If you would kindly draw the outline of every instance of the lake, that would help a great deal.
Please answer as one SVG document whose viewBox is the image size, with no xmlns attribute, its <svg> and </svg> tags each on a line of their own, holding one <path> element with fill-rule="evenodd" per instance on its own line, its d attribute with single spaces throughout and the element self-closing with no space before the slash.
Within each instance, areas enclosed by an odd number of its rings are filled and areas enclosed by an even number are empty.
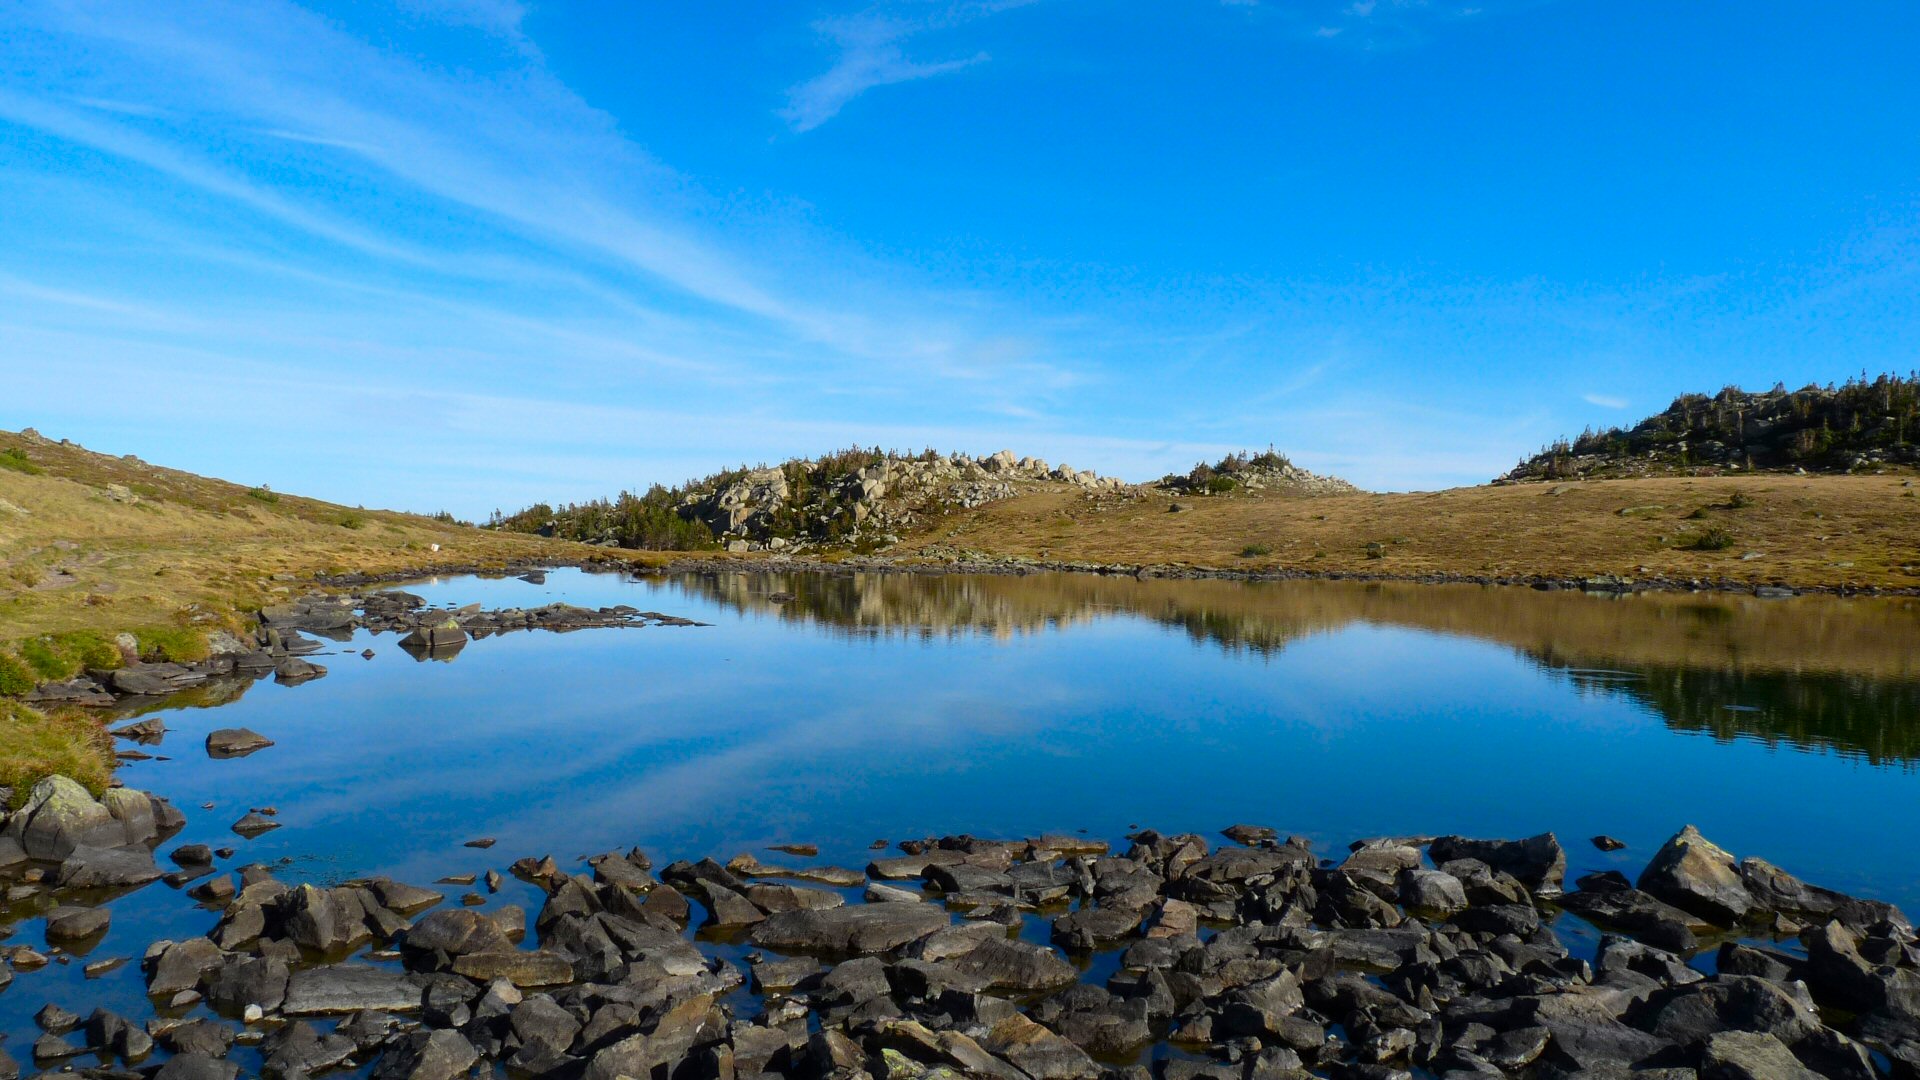
<svg viewBox="0 0 1920 1080">
<path fill-rule="evenodd" d="M 1362 837 L 1453 833 L 1504 838 L 1554 830 L 1569 849 L 1569 877 L 1609 867 L 1634 875 L 1660 843 L 1688 822 L 1737 855 L 1757 854 L 1813 882 L 1920 911 L 1920 774 L 1920 601 L 1662 594 L 1606 596 L 1482 587 L 876 574 L 703 574 L 636 578 L 559 569 L 538 585 L 517 579 L 443 578 L 403 586 L 435 605 L 630 604 L 708 625 L 511 633 L 474 641 L 448 660 L 415 660 L 389 635 L 357 633 L 314 657 L 330 674 L 304 686 L 257 683 L 216 707 L 159 707 L 170 732 L 152 759 L 123 766 L 125 783 L 168 797 L 190 817 L 180 842 L 238 847 L 234 863 L 275 862 L 282 880 L 336 882 L 376 873 L 421 883 L 550 853 L 565 864 L 605 850 L 642 847 L 658 861 L 730 855 L 788 841 L 818 844 L 821 861 L 863 867 L 875 842 L 958 833 L 1008 838 L 1063 832 L 1116 840 L 1140 827 L 1205 834 L 1245 821 L 1310 838 L 1325 853 Z M 22 974 L 0 999 L 0 1031 L 17 1057 L 32 1044 L 32 1013 L 50 998 L 84 1013 L 97 1001 L 148 1016 L 137 962 L 91 981 L 73 963 Z M 149 940 L 205 933 L 214 917 L 160 883 L 113 902 L 114 928 L 90 955 L 138 957 Z M 201 747 L 209 730 L 245 726 L 278 744 L 244 759 L 210 760 Z M 247 842 L 227 830 L 248 809 L 269 805 L 283 827 Z M 11 945 L 45 940 L 33 910 L 10 911 Z M 531 888 L 512 880 L 491 903 L 539 904 Z M 1606 854 L 1587 841 L 1604 832 L 1628 846 Z M 478 836 L 498 840 L 486 852 L 462 846 Z"/>
</svg>

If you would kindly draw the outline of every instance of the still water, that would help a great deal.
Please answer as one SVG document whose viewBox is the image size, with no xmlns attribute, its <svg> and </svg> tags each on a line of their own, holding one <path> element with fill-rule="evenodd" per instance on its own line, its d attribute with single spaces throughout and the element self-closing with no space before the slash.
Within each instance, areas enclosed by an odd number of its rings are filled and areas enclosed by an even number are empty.
<svg viewBox="0 0 1920 1080">
<path fill-rule="evenodd" d="M 1243 821 L 1311 837 L 1323 851 L 1365 836 L 1450 833 L 1506 837 L 1555 830 L 1570 850 L 1569 880 L 1594 868 L 1636 872 L 1659 843 L 1689 821 L 1736 855 L 1758 854 L 1814 882 L 1920 909 L 1920 601 L 1668 596 L 1609 597 L 1458 586 L 1138 581 L 1077 576 L 697 575 L 633 579 L 556 570 L 545 580 L 450 578 L 406 586 L 433 604 L 632 606 L 696 619 L 708 626 L 513 633 L 475 641 L 449 661 L 416 661 L 389 637 L 359 633 L 317 657 L 329 676 L 295 688 L 263 682 L 212 708 L 204 696 L 158 710 L 171 730 L 153 760 L 126 764 L 124 782 L 171 798 L 191 822 L 172 842 L 239 847 L 233 865 L 282 862 L 282 879 L 332 882 L 377 873 L 420 884 L 549 852 L 562 861 L 637 844 L 659 860 L 729 855 L 793 840 L 819 844 L 822 862 L 863 867 L 872 842 L 959 832 L 1010 837 L 1077 831 L 1116 840 L 1137 826 L 1206 833 Z M 83 1012 L 99 1001 L 146 1016 L 137 963 L 90 982 L 74 963 L 20 976 L 0 1002 L 0 1028 L 17 1057 L 32 1041 L 31 1012 L 51 998 Z M 206 933 L 215 917 L 158 883 L 113 902 L 114 928 L 91 955 L 137 957 L 154 937 Z M 242 760 L 209 760 L 201 747 L 209 730 L 244 725 L 278 744 Z M 274 806 L 284 827 L 248 842 L 227 831 L 251 807 Z M 42 943 L 39 921 L 15 912 L 9 943 Z M 512 881 L 493 902 L 537 906 L 538 896 Z M 1629 845 L 1608 855 L 1585 841 L 1602 832 Z M 462 846 L 477 836 L 498 839 L 487 852 Z"/>
</svg>

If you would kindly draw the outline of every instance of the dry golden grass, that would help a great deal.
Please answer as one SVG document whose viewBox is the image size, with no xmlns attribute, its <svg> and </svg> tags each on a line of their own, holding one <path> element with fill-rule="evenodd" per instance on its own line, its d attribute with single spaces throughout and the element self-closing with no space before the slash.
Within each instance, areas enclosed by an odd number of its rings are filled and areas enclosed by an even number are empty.
<svg viewBox="0 0 1920 1080">
<path fill-rule="evenodd" d="M 1095 499 L 1065 491 L 1029 494 L 942 519 L 904 540 L 897 553 L 961 551 L 1052 560 L 1417 577 L 1426 575 L 1583 577 L 1596 574 L 1818 586 L 1920 587 L 1920 491 L 1906 475 L 1659 478 L 1475 487 L 1425 493 L 1308 497 L 1256 494 L 1173 499 L 1159 493 L 1136 499 Z M 1732 537 L 1724 550 L 1692 550 L 1684 545 L 1716 524 Z M 1250 546 L 1265 546 L 1268 554 L 1243 556 Z M 1190 509 L 1168 513 L 1175 500 Z"/>
<path fill-rule="evenodd" d="M 68 631 L 106 631 L 217 625 L 234 614 L 312 587 L 301 580 L 321 574 L 383 574 L 461 565 L 492 566 L 533 559 L 581 559 L 598 550 L 526 535 L 489 532 L 410 514 L 352 508 L 256 489 L 0 432 L 0 449 L 23 452 L 40 474 L 0 470 L 0 643 Z M 115 484 L 138 501 L 113 497 Z"/>
</svg>

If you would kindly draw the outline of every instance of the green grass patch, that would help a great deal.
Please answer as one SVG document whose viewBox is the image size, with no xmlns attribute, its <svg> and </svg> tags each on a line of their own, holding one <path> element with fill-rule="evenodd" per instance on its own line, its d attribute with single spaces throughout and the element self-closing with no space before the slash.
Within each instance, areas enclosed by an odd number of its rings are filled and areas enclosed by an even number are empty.
<svg viewBox="0 0 1920 1080">
<path fill-rule="evenodd" d="M 105 791 L 112 773 L 111 744 L 102 724 L 75 709 L 43 712 L 18 702 L 0 700 L 0 785 L 13 788 L 13 807 L 23 804 L 35 782 L 58 773 L 79 782 L 96 795 Z"/>
<path fill-rule="evenodd" d="M 48 638 L 36 638 L 21 642 L 17 648 L 19 658 L 43 681 L 55 681 L 70 678 L 77 673 L 77 669 L 68 658 L 60 653 Z"/>
<path fill-rule="evenodd" d="M 248 497 L 267 504 L 277 504 L 280 500 L 279 494 L 274 492 L 263 485 L 249 489 L 246 493 Z"/>
<path fill-rule="evenodd" d="M 123 659 L 117 646 L 100 633 L 87 631 L 76 631 L 28 639 L 18 643 L 15 648 L 18 658 L 41 681 L 61 681 L 73 678 L 86 669 L 112 669 L 121 666 Z"/>
<path fill-rule="evenodd" d="M 340 516 L 336 523 L 345 528 L 355 530 L 363 528 L 367 521 L 365 515 L 355 512 L 350 512 Z"/>
<path fill-rule="evenodd" d="M 0 654 L 0 696 L 17 697 L 27 694 L 37 686 L 40 681 L 26 663 L 11 655 Z"/>
<path fill-rule="evenodd" d="M 1266 556 L 1272 553 L 1272 546 L 1262 543 L 1251 543 L 1243 547 L 1240 552 L 1241 557 L 1250 558 Z"/>
<path fill-rule="evenodd" d="M 31 475 L 41 475 L 44 470 L 29 459 L 23 451 L 17 448 L 0 449 L 0 468 Z"/>
<path fill-rule="evenodd" d="M 210 644 L 206 634 L 198 630 L 185 628 L 149 628 L 135 632 L 141 659 L 147 661 L 197 662 L 210 656 Z"/>
</svg>

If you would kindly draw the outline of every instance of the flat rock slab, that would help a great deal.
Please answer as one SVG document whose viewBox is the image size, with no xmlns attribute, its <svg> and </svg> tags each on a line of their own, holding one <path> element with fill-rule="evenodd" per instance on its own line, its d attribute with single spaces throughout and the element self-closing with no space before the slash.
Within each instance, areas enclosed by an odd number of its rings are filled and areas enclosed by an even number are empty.
<svg viewBox="0 0 1920 1080">
<path fill-rule="evenodd" d="M 205 742 L 206 751 L 209 757 L 222 760 L 243 757 L 273 745 L 273 741 L 249 729 L 243 728 L 218 729 L 208 735 Z"/>
<path fill-rule="evenodd" d="M 755 945 L 775 950 L 846 955 L 866 955 L 888 951 L 950 925 L 951 919 L 943 909 L 931 904 L 890 903 L 785 912 L 770 917 L 756 926 L 750 938 Z"/>
<path fill-rule="evenodd" d="M 422 1006 L 422 990 L 402 972 L 363 965 L 338 965 L 296 971 L 290 978 L 282 1012 L 291 1016 L 342 1014 L 365 1010 L 395 1012 L 415 1011 Z"/>
<path fill-rule="evenodd" d="M 145 884 L 160 878 L 162 873 L 151 852 L 143 847 L 101 848 L 80 846 L 73 849 L 60 866 L 56 880 L 61 887 L 74 889 L 126 887 Z"/>
</svg>

